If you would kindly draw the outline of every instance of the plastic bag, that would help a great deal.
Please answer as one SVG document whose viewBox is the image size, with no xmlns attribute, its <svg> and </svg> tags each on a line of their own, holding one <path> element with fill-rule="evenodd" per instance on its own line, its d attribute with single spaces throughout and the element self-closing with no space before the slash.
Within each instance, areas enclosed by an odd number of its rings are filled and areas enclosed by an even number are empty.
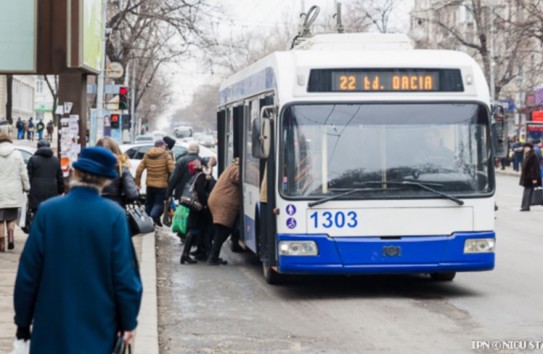
<svg viewBox="0 0 543 354">
<path fill-rule="evenodd" d="M 22 339 L 18 340 L 13 341 L 13 348 L 11 352 L 8 354 L 29 354 L 30 348 L 30 340 L 25 341 Z"/>
<path fill-rule="evenodd" d="M 187 232 L 188 226 L 188 218 L 190 211 L 188 208 L 182 205 L 178 205 L 174 215 L 173 217 L 172 226 L 172 230 L 174 233 L 178 233 L 184 236 Z"/>
</svg>

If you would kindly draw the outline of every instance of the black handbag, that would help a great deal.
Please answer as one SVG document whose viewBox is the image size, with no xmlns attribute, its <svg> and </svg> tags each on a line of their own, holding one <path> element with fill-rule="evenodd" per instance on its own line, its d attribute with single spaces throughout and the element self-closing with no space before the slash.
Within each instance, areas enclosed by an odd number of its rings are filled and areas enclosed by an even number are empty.
<svg viewBox="0 0 543 354">
<path fill-rule="evenodd" d="M 543 189 L 540 187 L 535 187 L 533 191 L 531 196 L 530 205 L 542 205 L 543 203 Z"/>
<path fill-rule="evenodd" d="M 123 336 L 119 336 L 115 344 L 112 354 L 130 354 L 132 353 L 131 346 L 130 344 L 125 344 L 123 340 Z"/>
<path fill-rule="evenodd" d="M 197 180 L 201 173 L 198 173 L 191 177 L 191 178 L 184 187 L 182 195 L 179 202 L 191 210 L 197 211 L 201 211 L 203 208 L 203 204 L 199 201 L 197 193 L 195 189 L 195 184 Z"/>
<path fill-rule="evenodd" d="M 126 204 L 126 211 L 130 229 L 132 235 L 140 234 L 149 233 L 154 231 L 154 223 L 151 217 L 147 214 L 142 206 L 138 204 Z"/>
</svg>

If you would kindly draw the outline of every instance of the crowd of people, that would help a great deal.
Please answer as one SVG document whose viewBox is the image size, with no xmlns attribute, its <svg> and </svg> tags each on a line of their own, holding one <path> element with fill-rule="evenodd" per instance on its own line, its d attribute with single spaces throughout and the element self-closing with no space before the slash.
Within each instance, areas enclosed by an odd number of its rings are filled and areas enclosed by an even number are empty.
<svg viewBox="0 0 543 354">
<path fill-rule="evenodd" d="M 46 125 L 42 119 L 38 119 L 37 124 L 31 116 L 27 121 L 23 120 L 19 117 L 16 122 L 15 125 L 17 132 L 17 140 L 22 140 L 26 139 L 34 142 L 36 132 L 38 135 L 37 140 L 40 141 L 44 139 L 44 133 L 47 133 L 46 138 L 50 142 L 53 140 L 54 124 L 51 119 Z"/>
<path fill-rule="evenodd" d="M 125 207 L 130 203 L 140 200 L 142 172 L 147 170 L 145 210 L 152 218 L 157 229 L 163 228 L 161 217 L 171 200 L 180 200 L 187 185 L 195 191 L 202 208 L 189 210 L 188 231 L 184 238 L 184 245 L 180 260 L 180 264 L 193 264 L 201 259 L 212 265 L 224 265 L 228 262 L 220 257 L 221 247 L 235 227 L 239 209 L 239 164 L 235 160 L 216 181 L 212 174 L 217 162 L 214 157 L 201 158 L 198 144 L 190 144 L 188 154 L 176 161 L 172 150 L 176 141 L 169 137 L 160 138 L 145 155 L 134 177 L 131 173 L 129 160 L 112 138 L 103 137 L 94 146 L 82 150 L 77 161 L 73 162 L 70 182 L 66 185 L 59 161 L 51 148 L 50 142 L 40 134 L 39 121 L 35 127 L 38 133 L 37 150 L 26 164 L 13 144 L 14 138 L 23 139 L 30 131 L 33 140 L 31 120 L 22 129 L 18 119 L 15 135 L 11 125 L 0 125 L 0 230 L 0 252 L 15 250 L 15 228 L 23 210 L 25 192 L 28 199 L 26 215 L 29 236 L 22 251 L 16 279 L 14 295 L 16 338 L 22 341 L 31 340 L 31 347 L 45 349 L 49 352 L 75 352 L 82 346 L 93 352 L 109 352 L 119 338 L 128 344 L 133 337 L 142 294 L 142 286 Z M 61 302 L 63 310 L 59 313 L 59 308 L 50 304 Z"/>
</svg>

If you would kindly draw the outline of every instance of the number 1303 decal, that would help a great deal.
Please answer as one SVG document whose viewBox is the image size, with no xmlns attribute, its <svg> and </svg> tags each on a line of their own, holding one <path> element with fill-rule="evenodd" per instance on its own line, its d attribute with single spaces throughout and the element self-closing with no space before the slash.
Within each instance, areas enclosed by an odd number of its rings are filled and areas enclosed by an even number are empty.
<svg viewBox="0 0 543 354">
<path fill-rule="evenodd" d="M 346 227 L 350 228 L 354 228 L 358 226 L 358 222 L 357 213 L 353 211 L 343 212 L 344 211 L 333 212 L 327 211 L 322 213 L 316 212 L 312 213 L 310 217 L 313 221 L 313 227 L 316 228 L 322 227 L 327 229 L 333 227 L 338 228 L 342 228 Z"/>
</svg>

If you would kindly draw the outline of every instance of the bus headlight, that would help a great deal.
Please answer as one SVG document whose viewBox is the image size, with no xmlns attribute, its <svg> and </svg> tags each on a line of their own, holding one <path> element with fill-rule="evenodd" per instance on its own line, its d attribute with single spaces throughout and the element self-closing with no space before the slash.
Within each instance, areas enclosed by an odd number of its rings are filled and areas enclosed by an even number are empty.
<svg viewBox="0 0 543 354">
<path fill-rule="evenodd" d="M 464 253 L 493 253 L 495 246 L 495 239 L 469 239 L 465 241 Z"/>
<path fill-rule="evenodd" d="M 281 241 L 279 244 L 279 255 L 298 256 L 313 256 L 318 255 L 318 249 L 316 243 L 313 241 Z"/>
</svg>

